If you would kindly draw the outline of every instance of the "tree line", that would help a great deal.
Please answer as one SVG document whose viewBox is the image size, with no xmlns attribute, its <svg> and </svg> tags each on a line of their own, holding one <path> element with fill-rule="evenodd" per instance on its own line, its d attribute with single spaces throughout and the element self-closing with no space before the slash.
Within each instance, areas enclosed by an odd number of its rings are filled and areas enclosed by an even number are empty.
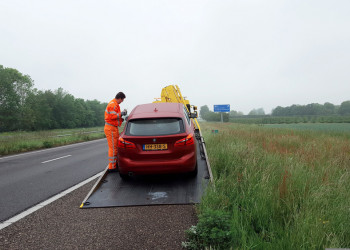
<svg viewBox="0 0 350 250">
<path fill-rule="evenodd" d="M 327 102 L 324 105 L 315 103 L 304 105 L 293 105 L 286 107 L 279 106 L 272 110 L 272 114 L 267 116 L 262 108 L 254 109 L 245 115 L 241 112 L 233 110 L 228 113 L 223 113 L 224 122 L 228 122 L 231 118 L 234 122 L 245 123 L 283 123 L 316 122 L 339 123 L 350 122 L 350 101 L 345 101 L 340 104 L 342 105 L 337 105 Z M 207 105 L 205 105 L 200 108 L 200 117 L 205 120 L 210 121 L 221 121 L 221 114 L 210 111 Z"/>
<path fill-rule="evenodd" d="M 283 107 L 279 106 L 272 110 L 272 116 L 294 116 L 317 115 L 350 115 L 350 101 L 344 101 L 339 105 L 335 105 L 331 103 L 327 102 L 322 105 L 322 104 L 315 103 L 304 105 L 293 105 L 285 107 Z"/>
<path fill-rule="evenodd" d="M 0 132 L 20 130 L 44 130 L 51 129 L 72 128 L 102 126 L 104 123 L 104 111 L 107 103 L 101 103 L 96 100 L 87 100 L 76 98 L 72 95 L 68 93 L 61 88 L 53 91 L 49 90 L 42 91 L 34 88 L 34 82 L 29 75 L 24 75 L 17 70 L 10 68 L 6 68 L 0 65 Z"/>
</svg>

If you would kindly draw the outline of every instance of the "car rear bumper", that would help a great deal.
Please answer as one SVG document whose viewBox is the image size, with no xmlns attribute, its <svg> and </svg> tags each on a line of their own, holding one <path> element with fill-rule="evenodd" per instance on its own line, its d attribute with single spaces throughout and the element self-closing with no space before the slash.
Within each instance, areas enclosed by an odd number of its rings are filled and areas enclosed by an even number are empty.
<svg viewBox="0 0 350 250">
<path fill-rule="evenodd" d="M 120 174 L 127 174 L 131 172 L 134 174 L 157 174 L 178 173 L 182 173 L 194 171 L 196 166 L 196 156 L 195 152 L 193 152 L 177 159 L 169 161 L 150 160 L 144 161 L 136 161 L 129 158 L 123 157 L 119 157 L 118 161 L 119 169 Z"/>
</svg>

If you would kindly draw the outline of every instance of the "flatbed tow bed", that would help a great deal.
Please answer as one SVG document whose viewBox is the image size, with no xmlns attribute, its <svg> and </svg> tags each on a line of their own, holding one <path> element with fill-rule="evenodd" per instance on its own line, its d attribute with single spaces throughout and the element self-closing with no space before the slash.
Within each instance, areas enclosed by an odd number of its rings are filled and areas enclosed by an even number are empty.
<svg viewBox="0 0 350 250">
<path fill-rule="evenodd" d="M 134 176 L 129 180 L 125 181 L 120 178 L 119 173 L 113 172 L 108 172 L 108 166 L 99 178 L 80 206 L 80 208 L 114 207 L 123 206 L 158 205 L 181 204 L 192 204 L 199 203 L 209 182 L 213 182 L 213 177 L 208 159 L 204 140 L 200 130 L 196 128 L 197 152 L 198 173 L 196 177 L 190 177 L 184 174 L 170 175 L 156 175 Z"/>
</svg>

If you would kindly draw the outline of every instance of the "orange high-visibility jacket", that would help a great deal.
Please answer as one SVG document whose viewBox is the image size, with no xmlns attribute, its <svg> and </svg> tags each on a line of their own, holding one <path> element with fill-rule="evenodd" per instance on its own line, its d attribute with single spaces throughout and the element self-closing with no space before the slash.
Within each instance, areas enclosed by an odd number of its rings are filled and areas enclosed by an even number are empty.
<svg viewBox="0 0 350 250">
<path fill-rule="evenodd" d="M 121 126 L 122 122 L 122 118 L 121 114 L 120 107 L 115 98 L 109 102 L 106 108 L 105 113 L 105 121 L 106 125 L 111 125 L 116 127 Z"/>
</svg>

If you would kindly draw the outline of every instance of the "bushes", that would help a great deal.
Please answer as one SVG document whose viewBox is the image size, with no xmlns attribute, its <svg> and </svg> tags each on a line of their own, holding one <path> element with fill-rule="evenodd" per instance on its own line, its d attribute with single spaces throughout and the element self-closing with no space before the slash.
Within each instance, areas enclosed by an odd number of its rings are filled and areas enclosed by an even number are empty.
<svg viewBox="0 0 350 250">
<path fill-rule="evenodd" d="M 205 249 L 205 247 L 211 247 L 215 249 L 227 249 L 231 246 L 232 236 L 229 214 L 222 211 L 216 210 L 209 210 L 199 215 L 199 222 L 196 226 L 192 226 L 186 233 L 188 240 L 187 242 L 183 242 L 183 246 L 188 249 Z"/>
<path fill-rule="evenodd" d="M 44 149 L 45 148 L 49 148 L 53 147 L 53 142 L 49 141 L 44 141 L 43 144 Z"/>
<path fill-rule="evenodd" d="M 217 113 L 209 111 L 209 112 L 202 116 L 203 119 L 207 121 L 221 121 L 221 113 Z M 229 114 L 227 113 L 222 113 L 223 117 L 223 121 L 226 122 L 230 121 L 229 120 Z"/>
</svg>

